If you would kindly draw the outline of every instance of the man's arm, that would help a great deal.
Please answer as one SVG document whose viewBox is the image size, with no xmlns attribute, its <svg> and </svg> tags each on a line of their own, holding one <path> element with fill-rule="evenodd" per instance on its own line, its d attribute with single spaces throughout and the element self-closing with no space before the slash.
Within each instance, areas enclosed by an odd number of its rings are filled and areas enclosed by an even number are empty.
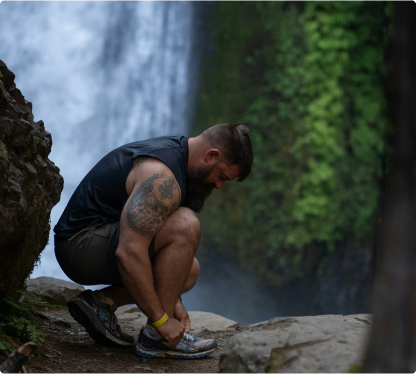
<svg viewBox="0 0 416 374">
<path fill-rule="evenodd" d="M 179 206 L 181 195 L 181 190 L 171 170 L 164 164 L 157 160 L 151 159 L 137 167 L 133 168 L 127 184 L 133 180 L 132 191 L 125 205 L 121 216 L 119 245 L 116 252 L 120 273 L 123 283 L 140 308 L 148 317 L 153 322 L 157 321 L 163 317 L 165 310 L 155 291 L 153 275 L 148 250 L 151 241 L 169 217 Z M 170 345 L 175 345 L 179 342 L 185 327 L 178 321 L 171 317 L 167 322 L 157 329 Z"/>
<path fill-rule="evenodd" d="M 175 178 L 164 173 L 155 173 L 136 188 L 127 202 L 126 215 L 128 226 L 138 234 L 143 237 L 149 240 L 149 243 L 165 222 L 168 217 L 179 207 L 180 197 L 180 188 Z"/>
</svg>

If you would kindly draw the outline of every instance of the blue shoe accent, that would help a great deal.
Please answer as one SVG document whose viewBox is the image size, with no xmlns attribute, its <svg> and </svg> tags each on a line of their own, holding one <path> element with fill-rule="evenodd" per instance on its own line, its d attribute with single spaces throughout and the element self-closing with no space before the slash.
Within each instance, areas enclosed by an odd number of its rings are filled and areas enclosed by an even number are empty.
<svg viewBox="0 0 416 374">
<path fill-rule="evenodd" d="M 168 358 L 189 359 L 196 359 L 204 357 L 209 355 L 214 352 L 212 351 L 208 351 L 204 353 L 199 354 L 190 356 L 165 353 L 164 356 L 154 354 L 152 355 L 136 349 L 135 354 L 140 357 L 149 358 L 163 358 L 161 357 Z"/>
</svg>

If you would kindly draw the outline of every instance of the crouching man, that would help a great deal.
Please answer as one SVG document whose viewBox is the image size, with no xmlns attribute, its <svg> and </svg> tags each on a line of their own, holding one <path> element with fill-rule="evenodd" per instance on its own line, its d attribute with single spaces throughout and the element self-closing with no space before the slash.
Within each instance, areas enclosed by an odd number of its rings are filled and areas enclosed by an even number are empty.
<svg viewBox="0 0 416 374">
<path fill-rule="evenodd" d="M 224 183 L 236 179 L 243 181 L 250 172 L 253 160 L 252 147 L 247 127 L 240 125 L 222 124 L 211 127 L 197 137 L 169 136 L 130 143 L 115 149 L 98 162 L 82 181 L 75 191 L 55 228 L 55 255 L 61 267 L 68 277 L 77 283 L 85 285 L 110 285 L 98 291 L 86 290 L 68 303 L 69 311 L 76 321 L 85 327 L 90 336 L 98 342 L 122 345 L 134 344 L 134 338 L 122 332 L 114 312 L 118 306 L 136 303 L 148 318 L 146 326 L 141 330 L 136 348 L 136 355 L 147 357 L 198 358 L 213 353 L 217 345 L 215 340 L 204 340 L 189 334 L 190 326 L 189 315 L 181 301 L 180 295 L 190 290 L 196 283 L 200 268 L 195 256 L 200 238 L 200 223 L 194 212 L 201 211 L 205 200 L 214 188 L 219 189 Z"/>
</svg>

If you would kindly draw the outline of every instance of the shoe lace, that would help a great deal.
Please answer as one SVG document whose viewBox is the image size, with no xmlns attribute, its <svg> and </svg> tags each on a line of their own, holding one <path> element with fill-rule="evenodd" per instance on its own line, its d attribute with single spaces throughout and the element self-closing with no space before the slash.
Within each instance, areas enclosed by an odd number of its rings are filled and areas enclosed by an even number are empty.
<svg viewBox="0 0 416 374">
<path fill-rule="evenodd" d="M 110 322 L 110 328 L 118 331 L 119 329 L 120 331 L 120 327 L 119 327 L 117 318 L 115 314 L 112 314 Z"/>
<path fill-rule="evenodd" d="M 188 333 L 184 332 L 183 336 L 183 340 L 189 341 L 191 342 L 196 340 L 196 338 L 192 335 Z"/>
<path fill-rule="evenodd" d="M 118 320 L 115 314 L 117 307 L 115 304 L 110 305 L 105 303 L 96 302 L 95 305 L 97 309 L 102 311 L 107 317 L 107 322 L 109 319 L 110 323 L 109 326 L 111 330 L 117 331 L 121 336 L 122 334 L 121 329 L 118 323 Z M 104 321 L 102 316 L 99 316 L 100 319 Z"/>
</svg>

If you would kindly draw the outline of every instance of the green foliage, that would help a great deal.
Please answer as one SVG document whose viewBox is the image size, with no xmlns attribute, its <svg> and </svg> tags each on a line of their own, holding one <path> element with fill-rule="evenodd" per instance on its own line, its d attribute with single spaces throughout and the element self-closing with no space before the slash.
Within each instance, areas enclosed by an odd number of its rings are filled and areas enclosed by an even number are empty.
<svg viewBox="0 0 416 374">
<path fill-rule="evenodd" d="M 7 299 L 2 300 L 10 306 L 6 310 L 6 312 L 0 313 L 0 351 L 11 351 L 13 338 L 17 338 L 23 341 L 32 341 L 39 345 L 43 343 L 45 335 L 39 328 L 40 322 L 34 317 L 33 312 L 36 312 L 36 309 L 40 307 L 46 307 L 50 309 L 65 309 L 66 307 L 48 304 L 35 295 L 23 291 L 19 291 L 20 299 L 18 302 Z"/>
<path fill-rule="evenodd" d="M 347 372 L 352 373 L 362 373 L 362 367 L 358 364 L 350 364 L 349 367 L 349 371 Z"/>
<path fill-rule="evenodd" d="M 360 242 L 371 240 L 374 214 L 379 198 L 379 182 L 383 172 L 383 161 L 387 152 L 388 127 L 383 82 L 386 70 L 383 62 L 385 48 L 389 35 L 391 3 L 371 2 L 317 2 L 295 3 L 271 2 L 220 2 L 214 10 L 211 23 L 215 29 L 215 57 L 207 64 L 204 74 L 204 84 L 200 94 L 196 133 L 217 123 L 250 123 L 255 159 L 251 175 L 242 185 L 233 184 L 224 187 L 224 191 L 213 194 L 201 219 L 205 230 L 204 247 L 216 246 L 221 250 L 237 250 L 241 261 L 276 285 L 310 272 L 309 255 L 318 242 L 333 250 L 337 241 Z"/>
</svg>

